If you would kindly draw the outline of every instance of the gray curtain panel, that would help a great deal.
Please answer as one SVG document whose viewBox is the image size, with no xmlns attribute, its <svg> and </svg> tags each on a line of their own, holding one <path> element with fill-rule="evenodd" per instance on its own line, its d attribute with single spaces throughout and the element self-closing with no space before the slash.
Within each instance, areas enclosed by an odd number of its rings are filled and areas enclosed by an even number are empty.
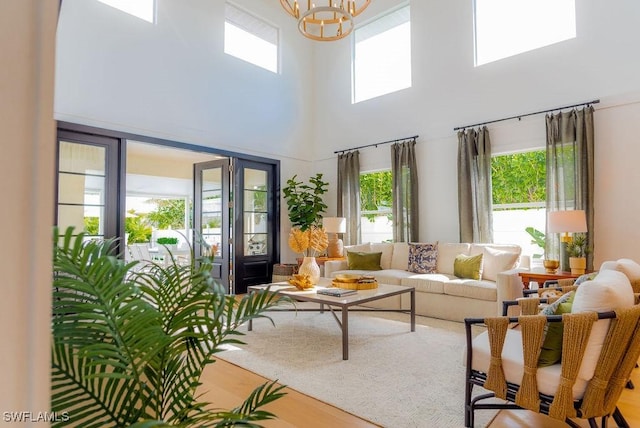
<svg viewBox="0 0 640 428">
<path fill-rule="evenodd" d="M 359 151 L 350 151 L 352 152 L 343 153 L 338 156 L 337 175 L 338 184 L 337 193 L 337 213 L 338 217 L 345 217 L 347 222 L 347 230 L 343 237 L 343 241 L 345 245 L 354 245 L 360 243 L 360 220 L 361 216 L 360 201 L 360 174 Z"/>
<path fill-rule="evenodd" d="M 415 242 L 419 240 L 419 208 L 418 181 L 415 151 L 416 140 L 413 140 L 408 142 L 391 144 L 392 170 L 392 191 L 393 203 L 392 207 L 393 225 L 393 236 L 394 242 Z"/>
<path fill-rule="evenodd" d="M 470 242 L 491 243 L 493 239 L 491 166 L 491 148 L 488 128 L 484 127 L 478 130 L 471 129 L 458 132 L 458 197 L 460 242 Z"/>
<path fill-rule="evenodd" d="M 585 211 L 587 223 L 587 240 L 588 248 L 593 249 L 594 215 L 593 203 L 594 197 L 594 136 L 593 107 L 589 106 L 583 109 L 546 115 L 546 159 L 547 177 L 546 184 L 547 198 L 546 205 L 547 211 L 579 209 Z M 547 237 L 547 250 L 558 255 L 559 241 L 559 236 L 555 234 L 551 238 Z M 587 269 L 593 270 L 593 250 L 587 256 Z"/>
</svg>

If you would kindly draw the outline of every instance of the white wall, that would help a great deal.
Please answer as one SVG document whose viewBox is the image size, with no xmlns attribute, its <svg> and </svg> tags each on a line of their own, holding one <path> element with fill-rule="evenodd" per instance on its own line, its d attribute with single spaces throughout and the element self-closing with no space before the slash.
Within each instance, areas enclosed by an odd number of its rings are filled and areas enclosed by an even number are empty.
<svg viewBox="0 0 640 428">
<path fill-rule="evenodd" d="M 309 100 L 312 95 L 312 87 L 304 82 L 311 53 L 305 47 L 306 41 L 289 33 L 298 32 L 293 22 L 289 22 L 281 9 L 266 2 L 251 0 L 240 0 L 235 3 L 252 9 L 256 14 L 282 28 L 281 73 L 275 74 L 225 54 L 223 50 L 224 2 L 207 0 L 157 0 L 158 22 L 154 25 L 96 1 L 64 0 L 57 37 L 57 66 L 55 112 L 57 119 L 234 151 L 270 157 L 290 157 L 294 159 L 308 159 L 303 142 L 308 140 L 312 125 Z"/>
<path fill-rule="evenodd" d="M 295 21 L 271 0 L 239 0 L 235 2 L 280 27 L 282 73 L 276 75 L 223 54 L 223 1 L 197 0 L 158 0 L 158 23 L 154 26 L 95 1 L 65 0 L 59 25 L 55 113 L 57 119 L 280 159 L 283 182 L 296 173 L 302 178 L 321 171 L 329 182 L 336 183 L 336 150 L 419 134 L 417 149 L 421 170 L 421 240 L 457 241 L 457 139 L 454 127 L 601 98 L 602 102 L 596 105 L 596 261 L 625 256 L 640 259 L 640 253 L 627 231 L 638 230 L 639 221 L 629 218 L 639 205 L 631 195 L 639 183 L 633 163 L 640 151 L 635 139 L 640 98 L 640 56 L 634 55 L 640 36 L 640 2 L 625 0 L 610 2 L 576 1 L 577 38 L 474 68 L 472 0 L 423 0 L 411 2 L 412 26 L 413 88 L 351 105 L 351 38 L 329 43 L 311 42 L 297 32 Z M 494 154 L 544 146 L 544 119 L 543 115 L 490 125 Z M 363 171 L 389 168 L 389 145 L 360 151 Z M 401 2 L 397 0 L 377 0 L 357 19 L 361 24 Z M 285 240 L 289 222 L 283 209 L 283 263 L 293 259 Z M 335 215 L 335 186 L 330 186 L 328 215 Z"/>
<path fill-rule="evenodd" d="M 471 0 L 441 1 L 411 1 L 412 35 L 412 88 L 356 104 L 351 104 L 350 42 L 318 45 L 315 58 L 316 78 L 316 128 L 315 139 L 319 170 L 334 178 L 336 159 L 332 151 L 419 134 L 417 149 L 419 166 L 421 203 L 420 240 L 456 241 L 458 236 L 456 155 L 457 141 L 455 127 L 597 99 L 595 118 L 596 137 L 595 262 L 624 256 L 640 260 L 640 249 L 636 244 L 640 228 L 640 220 L 633 213 L 639 211 L 640 201 L 633 196 L 640 183 L 640 174 L 636 166 L 640 151 L 637 141 L 640 106 L 640 57 L 634 53 L 640 40 L 640 2 L 619 0 L 614 2 L 576 1 L 577 38 L 478 67 L 473 66 L 473 13 Z M 490 126 L 494 153 L 509 152 L 534 147 L 544 147 L 544 115 L 499 123 Z M 361 150 L 362 170 L 390 167 L 389 146 Z M 368 8 L 360 23 L 401 2 L 395 0 L 378 0 Z M 335 208 L 335 194 L 330 201 Z"/>
<path fill-rule="evenodd" d="M 0 1 L 0 49 L 4 63 L 0 70 L 0 127 L 3 131 L 0 161 L 0 189 L 4 202 L 0 214 L 0 228 L 4 244 L 0 261 L 3 297 L 0 301 L 0 340 L 2 344 L 2 357 L 0 367 L 0 412 L 31 412 L 34 416 L 50 410 L 50 381 L 51 263 L 55 149 L 55 123 L 53 119 L 53 100 L 54 42 L 58 2 L 34 0 Z M 30 426 L 33 424 L 10 424 L 3 413 L 3 425 Z"/>
</svg>

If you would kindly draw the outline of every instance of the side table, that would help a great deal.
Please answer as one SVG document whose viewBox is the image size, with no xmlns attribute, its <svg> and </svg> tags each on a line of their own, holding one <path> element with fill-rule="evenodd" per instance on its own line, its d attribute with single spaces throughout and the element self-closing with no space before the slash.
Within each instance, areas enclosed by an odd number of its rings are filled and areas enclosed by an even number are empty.
<svg viewBox="0 0 640 428">
<path fill-rule="evenodd" d="M 546 280 L 553 280 L 571 278 L 577 278 L 581 276 L 581 274 L 573 274 L 570 272 L 565 272 L 559 271 L 555 273 L 548 273 L 540 271 L 536 272 L 532 271 L 524 271 L 518 273 L 522 280 L 524 289 L 529 289 L 530 283 L 532 281 L 539 283 L 539 288 Z"/>
</svg>

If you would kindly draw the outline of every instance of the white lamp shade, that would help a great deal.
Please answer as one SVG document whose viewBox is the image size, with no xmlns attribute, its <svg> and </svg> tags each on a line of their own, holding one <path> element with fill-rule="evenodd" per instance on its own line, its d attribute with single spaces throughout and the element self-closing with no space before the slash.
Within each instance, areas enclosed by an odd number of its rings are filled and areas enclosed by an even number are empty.
<svg viewBox="0 0 640 428">
<path fill-rule="evenodd" d="M 346 233 L 346 218 L 340 217 L 324 217 L 322 221 L 323 227 L 327 233 Z"/>
<path fill-rule="evenodd" d="M 555 211 L 549 212 L 548 223 L 548 232 L 553 233 L 562 233 L 569 232 L 573 233 L 580 232 L 587 232 L 586 215 L 584 210 L 567 210 L 565 211 Z"/>
</svg>

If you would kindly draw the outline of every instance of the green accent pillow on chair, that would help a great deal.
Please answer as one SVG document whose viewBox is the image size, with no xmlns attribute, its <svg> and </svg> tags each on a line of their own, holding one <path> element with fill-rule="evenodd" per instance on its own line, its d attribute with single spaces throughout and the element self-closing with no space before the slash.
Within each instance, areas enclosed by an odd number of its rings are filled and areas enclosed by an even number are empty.
<svg viewBox="0 0 640 428">
<path fill-rule="evenodd" d="M 543 367 L 550 366 L 560 362 L 562 355 L 563 331 L 563 322 L 551 322 L 547 324 L 545 336 L 538 361 L 538 366 Z M 562 296 L 558 300 L 544 308 L 540 313 L 543 315 L 561 315 L 565 313 L 571 313 L 575 293 L 572 291 Z"/>
<path fill-rule="evenodd" d="M 482 265 L 483 255 L 482 253 L 474 256 L 467 256 L 463 254 L 459 254 L 454 261 L 454 275 L 459 278 L 466 278 L 471 279 L 480 280 L 481 276 L 481 271 Z"/>
<path fill-rule="evenodd" d="M 353 270 L 380 270 L 382 269 L 380 264 L 382 252 L 351 252 L 347 252 L 348 265 L 348 269 Z"/>
</svg>

